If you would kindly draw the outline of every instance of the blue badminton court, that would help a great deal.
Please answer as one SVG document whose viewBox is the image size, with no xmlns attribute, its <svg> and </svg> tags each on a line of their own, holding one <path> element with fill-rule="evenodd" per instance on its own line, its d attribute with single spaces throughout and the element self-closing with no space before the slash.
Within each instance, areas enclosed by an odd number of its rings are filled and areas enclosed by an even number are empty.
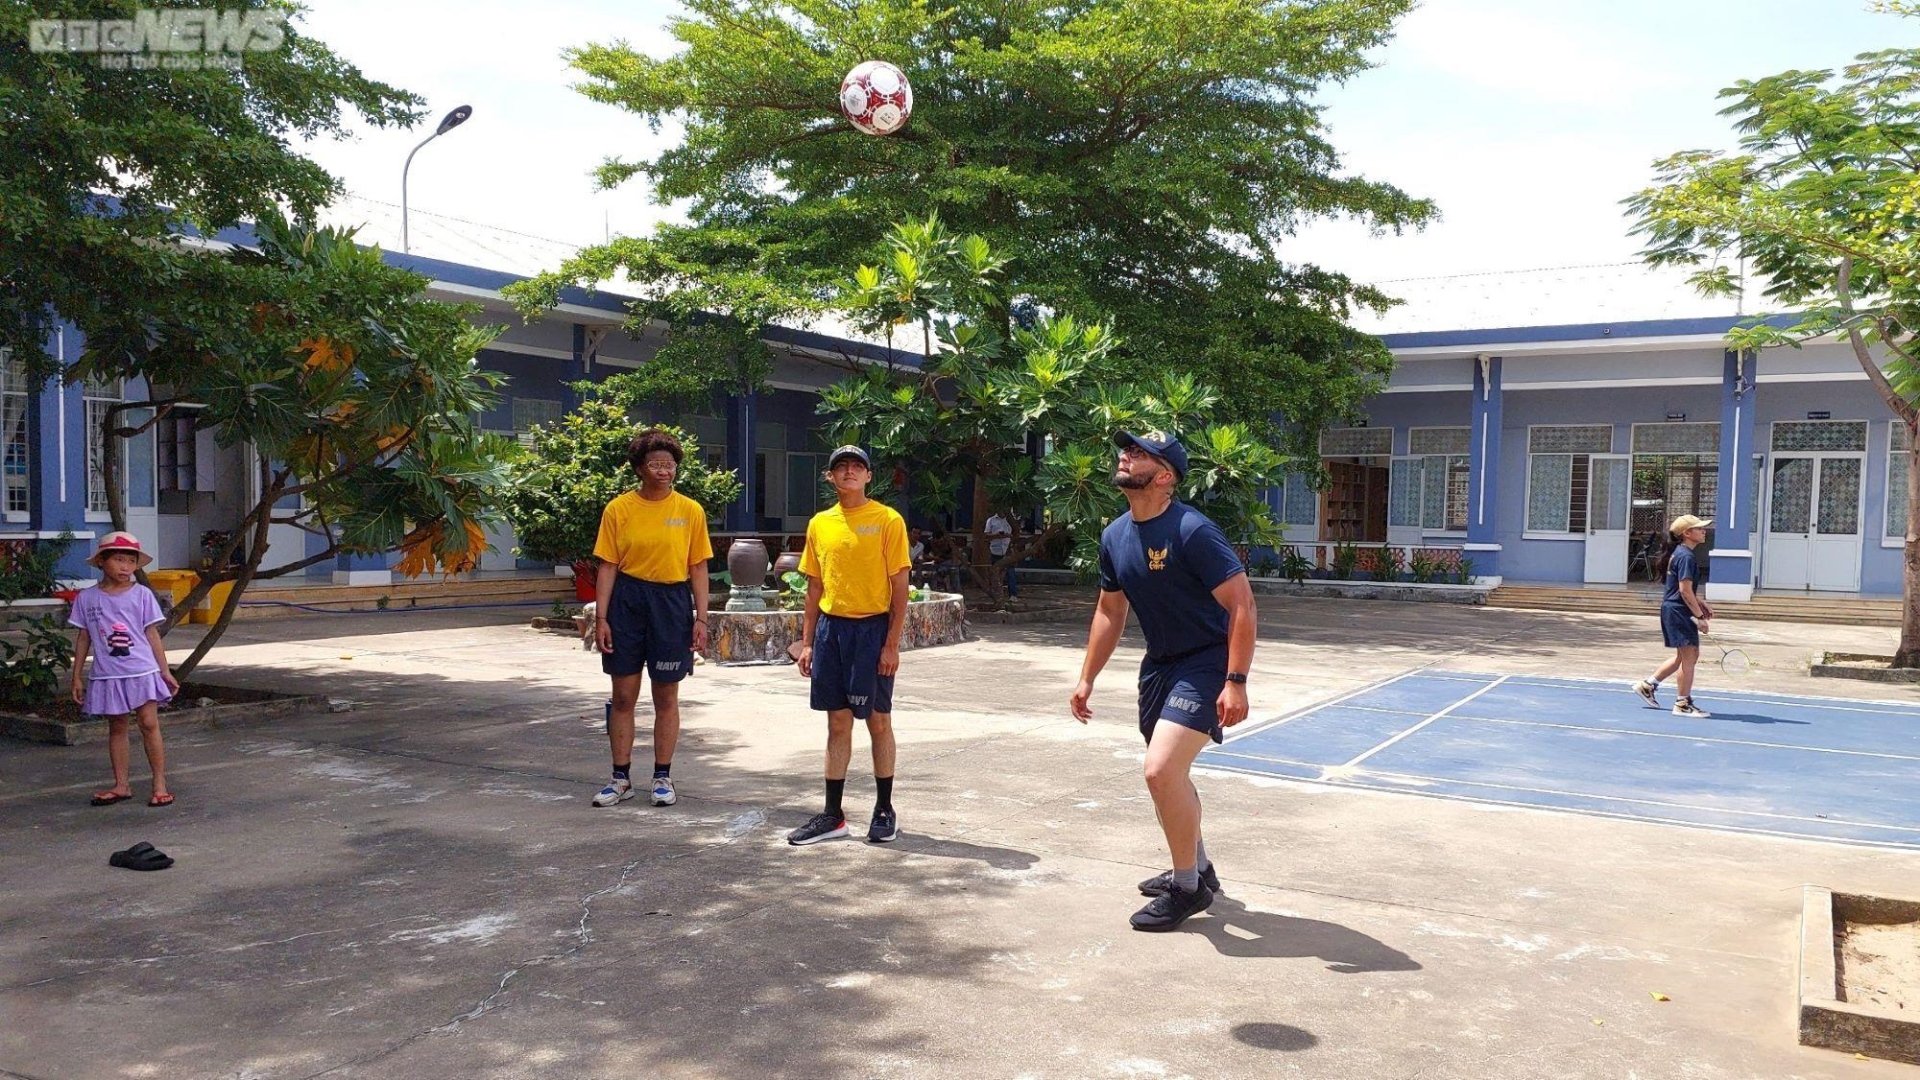
<svg viewBox="0 0 1920 1080">
<path fill-rule="evenodd" d="M 1699 700 L 1715 714 L 1709 719 L 1685 719 L 1646 707 L 1624 682 L 1423 670 L 1405 674 L 1240 732 L 1205 752 L 1200 763 L 1214 768 L 1332 784 L 1776 835 L 1920 848 L 1920 705 L 1721 690 L 1703 691 Z M 1661 689 L 1662 701 L 1671 703 L 1671 684 Z"/>
</svg>

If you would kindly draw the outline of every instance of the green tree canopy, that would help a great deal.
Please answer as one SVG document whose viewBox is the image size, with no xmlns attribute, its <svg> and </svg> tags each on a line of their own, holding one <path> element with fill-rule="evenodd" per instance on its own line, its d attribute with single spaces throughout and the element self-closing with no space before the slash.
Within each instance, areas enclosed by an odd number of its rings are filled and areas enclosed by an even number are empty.
<svg viewBox="0 0 1920 1080">
<path fill-rule="evenodd" d="M 998 566 L 1015 564 L 1055 538 L 1067 541 L 1078 569 L 1092 569 L 1100 531 L 1126 504 L 1112 482 L 1116 451 L 1110 439 L 1119 430 L 1178 432 L 1190 455 L 1190 468 L 1177 493 L 1212 517 L 1236 544 L 1273 545 L 1279 534 L 1261 493 L 1276 480 L 1285 459 L 1241 424 L 1218 421 L 1222 394 L 1186 373 L 1167 372 L 1136 382 L 1116 359 L 1117 339 L 1109 326 L 1050 313 L 1002 338 L 992 319 L 1003 262 L 980 236 L 954 238 L 936 220 L 899 225 L 889 238 L 890 258 L 881 266 L 862 266 L 845 295 L 849 312 L 866 325 L 931 323 L 941 345 L 914 379 L 904 382 L 876 368 L 825 389 L 819 410 L 829 418 L 834 441 L 864 444 L 876 455 L 883 478 L 895 464 L 908 468 L 910 495 L 923 511 L 953 510 L 960 476 L 974 480 L 973 521 L 984 522 L 989 508 L 1011 511 L 1017 521 L 1037 512 L 1045 524 L 1038 534 L 1017 536 Z M 976 582 L 992 596 L 999 595 L 1000 574 L 975 572 Z M 984 565 L 988 537 L 974 529 L 974 563 Z M 1027 452 L 1030 439 L 1046 448 L 1038 464 Z"/>
<path fill-rule="evenodd" d="M 196 430 L 210 430 L 222 447 L 243 448 L 257 477 L 257 498 L 237 500 L 230 539 L 176 615 L 197 604 L 215 583 L 234 582 L 218 623 L 179 669 L 184 675 L 218 639 L 250 581 L 298 572 L 341 553 L 373 554 L 399 549 L 403 575 L 471 570 L 486 547 L 484 523 L 495 516 L 511 441 L 477 432 L 472 417 L 495 404 L 501 375 L 477 369 L 475 357 L 498 331 L 468 321 L 478 306 L 457 307 L 425 298 L 423 276 L 387 265 L 378 249 L 357 246 L 348 231 L 294 227 L 275 214 L 258 221 L 258 251 L 198 252 L 175 263 L 172 303 L 143 324 L 135 340 L 106 335 L 90 339 L 85 355 L 66 372 L 67 378 L 146 376 L 152 394 L 113 406 L 104 421 L 108 488 L 115 528 L 125 528 L 124 489 L 118 478 L 118 440 L 190 408 Z M 326 538 L 317 555 L 276 551 L 270 568 L 262 570 L 272 524 L 293 524 Z"/>
<path fill-rule="evenodd" d="M 1729 334 L 1729 346 L 1743 351 L 1794 345 L 1832 334 L 1845 341 L 1890 410 L 1906 423 L 1914 452 L 1920 452 L 1920 188 L 1920 49 L 1894 49 L 1862 54 L 1841 70 L 1795 70 L 1736 84 L 1720 93 L 1739 139 L 1738 152 L 1698 150 L 1676 154 L 1657 163 L 1657 183 L 1628 199 L 1649 264 L 1693 267 L 1693 284 L 1709 295 L 1734 295 L 1743 287 L 1741 264 L 1762 283 L 1764 297 L 1781 310 L 1776 317 L 1750 319 Z M 1905 608 L 1896 666 L 1920 665 L 1920 456 L 1908 460 Z"/>
<path fill-rule="evenodd" d="M 892 223 L 940 214 L 956 232 L 980 236 L 1007 259 L 1005 302 L 1041 297 L 1054 313 L 1113 323 L 1122 343 L 1113 360 L 1139 378 L 1178 369 L 1234 391 L 1216 404 L 1227 417 L 1262 425 L 1279 413 L 1304 444 L 1324 421 L 1349 410 L 1379 383 L 1391 360 L 1382 346 L 1344 326 L 1356 306 L 1382 306 L 1386 298 L 1339 275 L 1285 261 L 1283 243 L 1304 221 L 1345 216 L 1391 231 L 1427 222 L 1434 207 L 1389 185 L 1346 174 L 1323 126 L 1314 94 L 1367 68 L 1366 50 L 1383 42 L 1411 0 L 1076 0 L 1067 4 L 973 0 L 690 0 L 671 28 L 681 51 L 658 60 L 621 43 L 587 45 L 570 53 L 587 95 L 660 123 L 684 122 L 685 140 L 650 161 L 610 160 L 599 172 L 608 187 L 639 176 L 659 201 L 686 201 L 690 223 L 589 251 L 546 280 L 597 282 L 618 268 L 658 297 L 685 293 L 691 306 L 754 317 L 802 317 L 821 308 L 852 258 L 871 257 Z M 838 81 L 859 60 L 888 59 L 910 76 L 916 111 L 904 132 L 884 139 L 858 134 L 837 112 Z"/>
<path fill-rule="evenodd" d="M 507 516 L 514 526 L 520 550 L 525 557 L 568 563 L 591 557 L 604 507 L 616 497 L 637 488 L 639 483 L 627 457 L 632 436 L 651 425 L 636 425 L 629 416 L 633 400 L 621 387 L 582 382 L 576 386 L 589 396 L 555 423 L 534 428 L 531 447 L 513 466 L 506 504 Z M 684 455 L 674 488 L 699 502 L 712 522 L 738 497 L 742 486 L 733 470 L 710 470 L 702 460 L 699 446 L 692 434 L 676 427 L 662 426 L 681 443 Z"/>
<path fill-rule="evenodd" d="M 86 4 L 0 4 L 0 197 L 0 341 L 43 373 L 51 368 L 43 347 L 55 312 L 88 333 L 133 338 L 149 318 L 164 317 L 181 296 L 171 288 L 188 253 L 169 241 L 185 223 L 206 233 L 287 210 L 307 218 L 339 192 L 337 180 L 292 149 L 294 139 L 345 134 L 349 112 L 380 127 L 411 123 L 421 115 L 418 97 L 370 79 L 289 20 L 279 50 L 246 53 L 240 70 L 116 70 L 103 67 L 95 54 L 29 51 L 29 20 L 45 17 L 132 19 L 137 10 L 157 6 L 140 0 L 99 0 Z M 298 14 L 298 8 L 282 0 L 222 0 L 222 10 Z"/>
</svg>

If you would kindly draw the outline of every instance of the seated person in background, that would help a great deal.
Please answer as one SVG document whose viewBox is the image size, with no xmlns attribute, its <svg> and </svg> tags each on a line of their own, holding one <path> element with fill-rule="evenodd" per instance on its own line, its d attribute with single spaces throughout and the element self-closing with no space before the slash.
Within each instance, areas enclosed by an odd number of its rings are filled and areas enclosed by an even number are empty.
<svg viewBox="0 0 1920 1080">
<path fill-rule="evenodd" d="M 947 532 L 943 525 L 935 524 L 931 539 L 926 544 L 927 559 L 931 566 L 931 587 L 949 592 L 961 592 L 965 565 L 964 559 L 965 553 L 957 539 Z"/>
<path fill-rule="evenodd" d="M 927 549 L 924 531 L 917 527 L 909 529 L 909 558 L 912 565 L 912 581 L 924 585 L 932 568 L 927 559 Z"/>
</svg>

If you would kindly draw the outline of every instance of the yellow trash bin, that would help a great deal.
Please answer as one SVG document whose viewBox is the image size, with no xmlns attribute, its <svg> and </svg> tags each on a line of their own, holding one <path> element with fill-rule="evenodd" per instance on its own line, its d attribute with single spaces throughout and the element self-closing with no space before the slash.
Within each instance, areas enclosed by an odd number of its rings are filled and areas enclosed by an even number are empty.
<svg viewBox="0 0 1920 1080">
<path fill-rule="evenodd" d="M 156 592 L 166 596 L 170 606 L 178 606 L 198 583 L 199 575 L 192 570 L 174 570 L 164 569 L 147 572 L 148 580 Z"/>
<path fill-rule="evenodd" d="M 234 583 L 227 581 L 212 585 L 204 603 L 190 612 L 189 622 L 196 624 L 211 624 L 215 622 L 224 608 Z"/>
</svg>

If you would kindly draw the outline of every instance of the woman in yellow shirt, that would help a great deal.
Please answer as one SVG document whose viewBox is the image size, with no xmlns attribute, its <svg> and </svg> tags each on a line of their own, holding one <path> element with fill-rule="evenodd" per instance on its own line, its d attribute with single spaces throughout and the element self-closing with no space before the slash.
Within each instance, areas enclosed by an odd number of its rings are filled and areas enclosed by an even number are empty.
<svg viewBox="0 0 1920 1080">
<path fill-rule="evenodd" d="M 612 678 L 612 709 L 607 727 L 613 756 L 612 780 L 593 797 L 594 806 L 611 806 L 634 796 L 630 759 L 635 732 L 635 708 L 643 670 L 649 676 L 654 707 L 652 804 L 665 807 L 678 800 L 669 771 L 680 728 L 678 683 L 691 673 L 694 652 L 707 650 L 708 561 L 713 556 L 705 514 L 698 502 L 672 489 L 684 451 L 676 439 L 660 429 L 650 429 L 634 436 L 627 456 L 642 485 L 610 501 L 603 513 L 594 553 L 600 561 L 597 585 L 597 635 L 604 671 Z"/>
</svg>

